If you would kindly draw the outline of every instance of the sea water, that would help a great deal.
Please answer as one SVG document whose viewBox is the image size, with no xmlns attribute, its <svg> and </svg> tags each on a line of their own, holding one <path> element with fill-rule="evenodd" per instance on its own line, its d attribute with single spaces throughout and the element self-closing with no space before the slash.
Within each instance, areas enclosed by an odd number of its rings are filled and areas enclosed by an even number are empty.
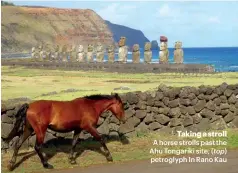
<svg viewBox="0 0 238 173">
<path fill-rule="evenodd" d="M 238 47 L 215 47 L 213 48 L 183 48 L 184 54 L 184 63 L 187 64 L 206 64 L 214 66 L 216 72 L 238 72 Z M 158 63 L 159 59 L 159 50 L 152 50 L 152 63 Z M 174 48 L 169 48 L 169 63 L 173 63 L 173 54 Z M 144 50 L 140 49 L 141 54 L 140 55 L 140 61 L 143 62 L 144 60 L 143 55 L 144 57 Z M 132 62 L 132 53 L 128 51 L 128 62 Z M 22 54 L 17 55 L 16 53 L 15 58 L 19 57 L 19 58 L 24 56 Z M 117 62 L 118 58 L 118 53 L 115 53 L 115 59 Z M 105 58 L 104 62 L 108 60 L 107 53 L 105 53 Z M 29 54 L 24 55 L 28 57 L 32 56 Z M 3 53 L 1 58 L 6 57 Z M 94 58 L 96 61 L 96 57 L 94 54 Z"/>
<path fill-rule="evenodd" d="M 184 63 L 187 64 L 204 64 L 213 65 L 216 71 L 219 72 L 238 72 L 238 47 L 215 47 L 213 48 L 183 48 L 184 54 Z M 159 50 L 152 50 L 152 63 L 158 63 L 159 57 Z M 169 48 L 169 63 L 173 63 L 173 53 L 174 49 L 173 48 Z M 140 57 L 141 62 L 143 62 L 143 60 L 144 50 L 142 49 L 139 51 L 141 52 Z M 128 62 L 132 62 L 132 54 L 130 51 L 128 54 Z M 118 60 L 118 54 L 115 54 L 115 60 Z M 105 53 L 105 60 L 106 62 L 108 58 L 106 54 Z"/>
</svg>

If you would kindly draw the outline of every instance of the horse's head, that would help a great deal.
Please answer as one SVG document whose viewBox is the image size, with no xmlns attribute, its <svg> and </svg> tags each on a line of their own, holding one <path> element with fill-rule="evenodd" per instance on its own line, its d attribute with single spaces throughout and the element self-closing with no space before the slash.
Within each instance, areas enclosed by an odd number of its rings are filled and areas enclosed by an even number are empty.
<svg viewBox="0 0 238 173">
<path fill-rule="evenodd" d="M 116 116 L 118 120 L 124 123 L 125 123 L 126 120 L 125 117 L 124 105 L 119 95 L 117 93 L 115 94 L 114 95 L 114 103 L 110 106 L 109 110 Z"/>
</svg>

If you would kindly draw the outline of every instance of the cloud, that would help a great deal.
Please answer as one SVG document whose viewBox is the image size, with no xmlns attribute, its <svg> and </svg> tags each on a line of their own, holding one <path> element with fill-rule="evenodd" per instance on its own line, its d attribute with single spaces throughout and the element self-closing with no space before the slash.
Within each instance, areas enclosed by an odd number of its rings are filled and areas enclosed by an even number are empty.
<svg viewBox="0 0 238 173">
<path fill-rule="evenodd" d="M 208 18 L 208 22 L 210 23 L 217 24 L 221 23 L 219 18 L 216 16 L 212 16 Z"/>
<path fill-rule="evenodd" d="M 181 22 L 181 21 L 184 17 L 180 11 L 180 9 L 175 7 L 176 6 L 172 6 L 172 7 L 167 4 L 163 4 L 160 8 L 159 7 L 155 13 L 155 17 L 160 19 L 160 21 L 165 19 L 166 21 L 169 20 L 171 25 L 173 23 L 176 24 L 177 24 Z"/>
<path fill-rule="evenodd" d="M 112 4 L 105 6 L 96 12 L 102 17 L 102 18 L 111 22 L 119 24 L 123 24 L 127 22 L 125 21 L 128 21 L 128 16 L 130 15 L 129 13 L 137 12 L 134 10 L 138 7 L 131 5 L 124 5 L 117 3 L 112 3 Z"/>
<path fill-rule="evenodd" d="M 158 9 L 157 13 L 159 17 L 167 17 L 171 16 L 171 13 L 172 11 L 168 4 L 164 4 L 161 8 Z"/>
<path fill-rule="evenodd" d="M 126 10 L 124 11 L 136 9 L 138 7 L 131 5 L 123 5 L 125 6 L 121 6 L 120 10 L 124 10 L 122 11 Z"/>
<path fill-rule="evenodd" d="M 194 11 L 195 6 L 194 4 L 187 7 L 180 3 L 174 4 L 176 3 L 172 4 L 166 3 L 167 4 L 162 4 L 157 10 L 155 14 L 155 17 L 161 22 L 159 23 L 163 23 L 164 27 L 171 27 L 175 26 L 179 27 L 183 29 L 191 29 L 200 28 L 206 24 L 209 23 L 216 24 L 220 24 L 221 22 L 219 17 L 208 13 L 210 13 L 210 12 L 200 8 L 195 10 Z"/>
</svg>

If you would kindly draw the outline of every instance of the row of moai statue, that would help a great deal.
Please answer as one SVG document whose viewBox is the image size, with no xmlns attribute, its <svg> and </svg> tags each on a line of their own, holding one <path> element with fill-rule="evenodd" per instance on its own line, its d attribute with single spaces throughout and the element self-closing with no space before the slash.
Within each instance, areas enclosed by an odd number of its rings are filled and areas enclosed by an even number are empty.
<svg viewBox="0 0 238 173">
<path fill-rule="evenodd" d="M 118 61 L 124 63 L 128 62 L 127 61 L 128 53 L 128 47 L 126 45 L 126 39 L 125 37 L 121 37 L 119 41 L 119 46 L 118 57 Z M 144 46 L 144 62 L 146 63 L 150 63 L 152 61 L 152 57 L 151 44 L 150 42 L 146 42 Z M 132 50 L 132 62 L 135 63 L 140 63 L 140 48 L 139 44 L 134 44 Z"/>
<path fill-rule="evenodd" d="M 169 56 L 168 43 L 167 45 L 168 40 L 167 37 L 163 36 L 161 36 L 160 39 L 160 44 L 159 59 L 159 63 L 162 64 L 168 64 L 169 62 Z M 178 41 L 175 42 L 174 59 L 174 63 L 177 64 L 182 64 L 184 60 L 184 55 L 182 47 L 182 42 Z"/>
<path fill-rule="evenodd" d="M 169 52 L 167 44 L 168 40 L 167 37 L 163 36 L 161 36 L 160 39 L 160 44 L 159 59 L 159 63 L 162 64 L 168 64 L 169 62 Z M 125 43 L 126 42 L 126 38 L 122 36 L 119 42 L 119 61 L 124 62 L 128 61 L 127 60 L 127 57 L 128 51 L 127 47 Z M 183 63 L 184 57 L 182 47 L 182 42 L 178 41 L 176 43 L 175 41 L 174 59 L 174 63 L 179 64 Z M 151 63 L 152 59 L 151 43 L 150 42 L 146 42 L 144 46 L 144 62 L 147 63 Z M 140 63 L 140 48 L 139 44 L 134 44 L 132 50 L 132 62 L 135 63 Z"/>
<path fill-rule="evenodd" d="M 83 45 L 79 45 L 77 50 L 75 46 L 68 46 L 64 45 L 61 49 L 61 51 L 59 46 L 57 46 L 53 49 L 49 49 L 49 45 L 44 46 L 39 46 L 38 49 L 32 48 L 32 58 L 37 61 L 59 61 L 66 62 L 70 61 L 75 62 L 94 62 L 94 56 L 96 53 L 96 62 L 104 62 L 104 49 L 102 44 L 98 43 L 96 46 L 96 50 L 94 50 L 94 46 L 90 43 L 87 48 L 87 52 L 85 52 Z M 167 44 L 168 39 L 166 37 L 162 36 L 160 40 L 159 63 L 163 64 L 167 64 L 169 61 L 169 53 L 168 49 Z M 128 48 L 126 45 L 126 37 L 121 37 L 118 44 L 119 45 L 118 58 L 118 62 L 127 63 L 128 53 Z M 175 42 L 174 59 L 174 63 L 183 63 L 183 56 L 182 43 L 179 41 Z M 144 63 L 151 63 L 152 59 L 151 42 L 146 42 L 144 46 Z M 134 44 L 132 50 L 132 63 L 140 63 L 140 49 L 139 44 Z M 107 47 L 108 62 L 112 63 L 115 62 L 115 46 L 111 45 Z"/>
<path fill-rule="evenodd" d="M 54 48 L 49 48 L 48 44 L 44 46 L 44 47 L 40 45 L 37 50 L 34 46 L 32 49 L 31 56 L 35 61 L 39 61 L 66 62 L 70 61 L 75 62 L 83 62 L 87 61 L 90 62 L 94 62 L 94 46 L 90 44 L 89 43 L 87 50 L 87 52 L 85 52 L 83 45 L 79 45 L 77 49 L 76 50 L 76 46 L 73 45 L 71 46 L 64 45 L 60 50 L 60 46 L 58 45 Z M 96 54 L 96 58 L 97 62 L 103 62 L 104 58 L 104 52 L 103 47 L 99 42 L 97 45 Z M 111 47 L 113 46 L 108 46 Z"/>
</svg>

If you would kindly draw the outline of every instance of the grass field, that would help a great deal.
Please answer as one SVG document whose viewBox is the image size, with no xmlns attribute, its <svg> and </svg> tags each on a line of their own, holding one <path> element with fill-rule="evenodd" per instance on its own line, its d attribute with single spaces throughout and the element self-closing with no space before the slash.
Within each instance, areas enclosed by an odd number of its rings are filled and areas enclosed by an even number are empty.
<svg viewBox="0 0 238 173">
<path fill-rule="evenodd" d="M 168 154 L 151 154 L 150 152 L 151 148 L 163 149 L 166 147 L 157 145 L 153 145 L 154 140 L 169 141 L 177 141 L 182 140 L 191 141 L 194 139 L 199 141 L 208 142 L 215 140 L 219 140 L 228 142 L 226 146 L 202 146 L 204 147 L 196 146 L 165 146 L 170 149 L 177 150 L 187 149 L 189 148 L 197 150 L 201 148 L 211 150 L 211 148 L 222 149 L 226 148 L 228 152 L 233 149 L 238 149 L 238 130 L 228 130 L 228 137 L 224 137 L 192 138 L 180 138 L 176 135 L 173 136 L 160 133 L 139 134 L 139 136 L 129 139 L 129 144 L 123 144 L 119 141 L 108 142 L 107 145 L 111 153 L 115 163 L 132 160 L 137 160 L 148 159 L 148 165 L 151 158 L 161 157 L 168 156 Z M 49 148 L 44 148 L 44 151 L 50 159 L 49 158 L 49 163 L 54 165 L 54 169 L 59 169 L 70 168 L 79 166 L 82 167 L 86 167 L 95 164 L 106 164 L 107 162 L 105 156 L 99 153 L 100 149 L 98 148 L 102 145 L 95 141 L 89 142 L 83 142 L 79 145 L 77 145 L 77 151 L 81 153 L 77 159 L 77 164 L 73 166 L 68 163 L 68 155 L 69 147 L 63 146 L 65 147 Z M 16 163 L 20 163 L 18 167 L 12 173 L 30 173 L 51 172 L 43 168 L 38 157 L 31 148 L 28 150 L 22 150 L 19 155 Z M 11 153 L 2 154 L 2 172 L 7 173 L 6 166 L 11 156 Z"/>
<path fill-rule="evenodd" d="M 86 95 L 98 93 L 109 94 L 112 92 L 116 92 L 120 93 L 134 91 L 144 91 L 154 89 L 163 83 L 169 86 L 189 86 L 212 85 L 218 85 L 225 81 L 229 84 L 233 84 L 237 83 L 238 76 L 237 72 L 210 74 L 184 74 L 172 73 L 150 74 L 149 73 L 143 74 L 123 74 L 115 73 L 97 72 L 91 71 L 87 72 L 79 71 L 47 70 L 33 69 L 29 69 L 22 67 L 14 67 L 1 66 L 2 74 L 1 83 L 2 91 L 2 100 L 23 97 L 27 97 L 33 99 L 46 99 L 67 100 Z M 121 87 L 126 89 L 120 89 Z"/>
<path fill-rule="evenodd" d="M 92 72 L 52 70 L 29 69 L 22 67 L 14 67 L 1 66 L 2 74 L 1 82 L 2 92 L 2 100 L 23 97 L 27 97 L 31 99 L 46 99 L 67 100 L 86 95 L 98 93 L 109 94 L 112 92 L 118 92 L 118 93 L 134 91 L 143 91 L 155 89 L 161 84 L 165 84 L 169 86 L 189 86 L 212 85 L 218 85 L 224 82 L 231 84 L 237 83 L 238 73 L 195 74 L 179 74 L 173 73 L 151 74 L 125 74 L 98 72 L 90 71 Z M 153 146 L 152 144 L 155 139 L 159 140 L 177 140 L 178 138 L 173 136 L 158 134 L 138 134 L 139 137 L 131 138 L 129 144 L 123 144 L 119 141 L 109 142 L 107 145 L 113 156 L 114 162 L 118 162 L 131 160 L 148 159 L 155 156 L 153 156 L 149 152 Z M 79 166 L 83 167 L 95 164 L 107 163 L 105 156 L 98 153 L 100 144 L 96 142 L 83 142 L 79 150 L 84 152 L 77 159 L 78 164 L 74 166 Z M 22 150 L 18 158 L 20 165 L 12 172 L 17 173 L 32 173 L 48 171 L 42 168 L 39 158 L 35 154 L 31 148 L 30 150 Z M 68 155 L 69 147 L 65 146 L 60 147 L 45 149 L 45 151 L 50 157 L 49 162 L 54 165 L 56 169 L 66 168 L 70 168 L 73 166 L 68 163 Z M 229 130 L 228 138 L 219 138 L 219 139 L 228 141 L 227 149 L 234 149 L 238 148 L 238 130 Z M 2 153 L 2 172 L 8 172 L 6 166 L 11 156 L 11 153 Z M 187 148 L 187 146 L 177 147 L 173 147 L 173 149 L 182 149 Z M 120 86 L 129 89 L 127 90 L 119 90 Z M 204 139 L 198 139 L 201 140 L 216 140 L 209 138 Z"/>
</svg>

